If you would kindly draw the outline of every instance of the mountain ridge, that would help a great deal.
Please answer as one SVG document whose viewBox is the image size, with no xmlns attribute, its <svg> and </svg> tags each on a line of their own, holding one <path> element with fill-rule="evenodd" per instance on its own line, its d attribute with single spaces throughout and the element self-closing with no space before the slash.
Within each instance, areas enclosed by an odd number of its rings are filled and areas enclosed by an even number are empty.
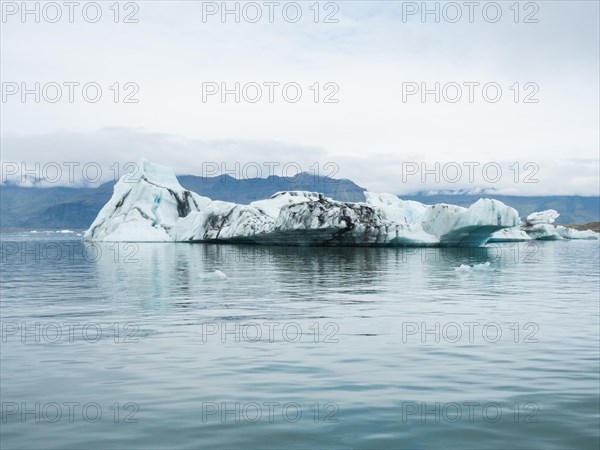
<svg viewBox="0 0 600 450">
<path fill-rule="evenodd" d="M 0 185 L 0 228 L 33 228 L 56 229 L 74 228 L 81 229 L 89 227 L 99 211 L 111 197 L 115 182 L 111 181 L 96 187 L 23 187 L 16 185 Z M 274 175 L 267 178 L 237 179 L 228 175 L 209 177 L 182 175 L 176 177 L 184 188 L 215 200 L 221 200 L 244 204 L 269 197 L 277 192 L 294 190 L 320 192 L 335 200 L 353 202 L 364 202 L 366 189 L 347 179 L 335 179 L 305 173 L 293 179 Z M 491 193 L 471 194 L 453 193 L 436 194 L 418 193 L 398 196 L 404 200 L 412 200 L 427 204 L 448 203 L 467 207 L 482 197 L 493 198 L 517 209 L 523 218 L 533 212 L 555 208 L 561 215 L 556 223 L 569 224 L 581 224 L 600 221 L 600 197 L 570 196 L 516 196 L 498 195 Z"/>
</svg>

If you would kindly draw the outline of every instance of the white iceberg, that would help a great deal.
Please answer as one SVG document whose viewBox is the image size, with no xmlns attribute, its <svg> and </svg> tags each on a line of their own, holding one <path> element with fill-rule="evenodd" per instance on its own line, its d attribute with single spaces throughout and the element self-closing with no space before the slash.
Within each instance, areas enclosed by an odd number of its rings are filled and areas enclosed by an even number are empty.
<svg viewBox="0 0 600 450">
<path fill-rule="evenodd" d="M 93 241 L 168 242 L 174 241 L 169 233 L 179 219 L 185 217 L 194 211 L 198 211 L 210 203 L 210 199 L 200 196 L 184 189 L 180 185 L 171 169 L 151 163 L 143 158 L 138 165 L 138 169 L 134 174 L 123 176 L 114 187 L 113 195 L 107 204 L 103 207 L 90 227 L 84 234 L 84 239 Z"/>
<path fill-rule="evenodd" d="M 526 220 L 518 227 L 505 229 L 495 232 L 489 240 L 488 243 L 503 242 L 513 242 L 535 240 L 551 240 L 574 239 L 598 239 L 599 234 L 591 230 L 581 231 L 553 224 L 560 215 L 557 211 L 553 209 L 534 213 L 527 216 Z"/>
<path fill-rule="evenodd" d="M 496 200 L 486 199 L 480 199 L 468 208 L 451 205 L 441 204 L 431 206 L 426 210 L 423 221 L 423 227 L 426 232 L 439 236 L 440 242 L 453 245 L 484 245 L 494 232 L 507 227 L 513 227 L 519 223 L 517 211 Z"/>
<path fill-rule="evenodd" d="M 556 232 L 564 239 L 581 239 L 585 240 L 592 239 L 599 239 L 600 234 L 592 230 L 579 230 L 558 225 L 556 228 Z"/>
<path fill-rule="evenodd" d="M 527 233 L 532 239 L 541 240 L 557 240 L 562 239 L 553 224 L 560 214 L 556 211 L 551 209 L 546 211 L 536 212 L 528 215 L 525 221 L 521 226 L 521 229 Z"/>
<path fill-rule="evenodd" d="M 412 201 L 404 201 L 392 194 L 365 193 L 367 202 L 337 202 L 319 193 L 299 191 L 278 192 L 270 198 L 243 205 L 221 201 L 212 201 L 182 188 L 171 169 L 155 165 L 141 159 L 140 169 L 134 177 L 123 177 L 115 186 L 113 195 L 84 235 L 84 239 L 96 241 L 173 242 L 214 242 L 283 245 L 408 246 L 479 246 L 485 244 L 494 232 L 519 225 L 518 211 L 495 200 L 481 199 L 468 208 L 445 204 L 427 205 Z"/>
<path fill-rule="evenodd" d="M 553 224 L 560 215 L 556 210 L 551 209 L 545 211 L 539 212 L 535 212 L 527 216 L 525 223 L 531 226 L 538 224 Z"/>
</svg>

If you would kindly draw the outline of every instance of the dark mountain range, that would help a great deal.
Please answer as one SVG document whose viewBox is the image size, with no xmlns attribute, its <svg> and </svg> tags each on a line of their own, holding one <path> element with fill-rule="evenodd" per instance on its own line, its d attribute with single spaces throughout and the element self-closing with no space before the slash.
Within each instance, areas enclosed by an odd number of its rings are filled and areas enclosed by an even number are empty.
<svg viewBox="0 0 600 450">
<path fill-rule="evenodd" d="M 14 185 L 0 185 L 0 228 L 80 229 L 89 227 L 99 211 L 112 195 L 114 182 L 109 182 L 95 188 L 45 187 L 22 187 Z M 247 179 L 239 180 L 229 176 L 218 176 L 210 178 L 187 175 L 178 177 L 182 187 L 212 199 L 246 204 L 256 200 L 267 198 L 276 192 L 288 190 L 301 190 L 321 192 L 327 196 L 339 201 L 364 201 L 364 189 L 349 180 L 319 177 L 306 173 L 296 179 L 275 176 L 267 178 Z M 557 222 L 565 224 L 580 224 L 600 221 L 600 197 L 565 196 L 523 197 L 488 194 L 474 195 L 460 193 L 453 195 L 428 195 L 419 193 L 411 195 L 402 195 L 401 199 L 414 200 L 427 204 L 444 203 L 468 206 L 482 197 L 495 198 L 517 209 L 523 218 L 531 212 L 554 208 L 562 214 Z"/>
<path fill-rule="evenodd" d="M 0 185 L 0 228 L 41 228 L 45 229 L 88 228 L 101 208 L 111 197 L 115 182 L 109 182 L 95 188 L 47 187 L 22 187 L 14 185 Z M 201 177 L 188 175 L 178 176 L 179 183 L 187 189 L 215 200 L 222 200 L 245 204 L 269 197 L 276 192 L 290 190 L 302 190 L 322 192 L 327 196 L 340 201 L 364 201 L 364 189 L 349 180 L 318 177 L 307 173 L 295 178 L 289 178 L 274 176 L 267 178 L 245 179 L 239 180 L 229 176 Z"/>
</svg>

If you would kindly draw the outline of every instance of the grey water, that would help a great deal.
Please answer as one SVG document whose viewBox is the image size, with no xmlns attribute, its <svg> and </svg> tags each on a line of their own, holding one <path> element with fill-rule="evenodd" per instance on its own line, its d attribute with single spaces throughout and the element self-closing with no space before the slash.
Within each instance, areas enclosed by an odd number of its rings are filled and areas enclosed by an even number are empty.
<svg viewBox="0 0 600 450">
<path fill-rule="evenodd" d="M 600 391 L 600 265 L 598 240 L 499 244 L 483 249 L 296 248 L 175 244 L 83 244 L 78 234 L 14 232 L 2 234 L 1 277 L 1 448 L 37 448 L 436 448 L 600 448 Z M 475 266 L 457 271 L 462 264 Z"/>
</svg>

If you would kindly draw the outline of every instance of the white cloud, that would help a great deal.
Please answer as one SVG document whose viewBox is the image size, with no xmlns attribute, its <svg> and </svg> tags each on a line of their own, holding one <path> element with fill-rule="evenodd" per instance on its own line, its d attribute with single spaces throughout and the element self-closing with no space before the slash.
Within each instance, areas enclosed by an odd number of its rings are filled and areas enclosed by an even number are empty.
<svg viewBox="0 0 600 450">
<path fill-rule="evenodd" d="M 0 74 L 3 82 L 97 82 L 103 87 L 103 98 L 93 105 L 78 97 L 74 103 L 17 102 L 13 96 L 1 105 L 2 160 L 44 161 L 49 160 L 111 161 L 135 160 L 140 154 L 177 169 L 196 168 L 208 157 L 228 162 L 255 160 L 301 161 L 303 165 L 333 158 L 340 163 L 340 173 L 373 189 L 403 192 L 407 184 L 397 182 L 401 161 L 472 161 L 537 162 L 545 181 L 529 186 L 494 186 L 498 189 L 542 193 L 597 193 L 599 173 L 588 173 L 598 166 L 599 80 L 597 2 L 539 2 L 538 24 L 514 23 L 509 3 L 503 2 L 503 20 L 492 25 L 476 15 L 475 23 L 422 23 L 418 20 L 402 21 L 402 2 L 339 2 L 338 24 L 312 23 L 310 3 L 303 3 L 304 18 L 296 25 L 280 19 L 271 24 L 202 22 L 201 2 L 139 2 L 139 24 L 112 23 L 111 17 L 93 25 L 79 19 L 72 23 L 24 23 L 10 19 L 2 27 Z M 202 102 L 202 81 L 228 82 L 298 82 L 303 88 L 302 100 L 294 104 L 283 101 L 279 91 L 275 103 Z M 484 101 L 479 90 L 475 103 L 419 103 L 416 96 L 402 103 L 402 81 L 434 83 L 497 82 L 503 89 L 502 100 L 494 104 Z M 137 104 L 114 103 L 110 87 L 115 82 L 134 82 L 140 87 Z M 334 81 L 339 87 L 338 104 L 314 103 L 310 85 Z M 514 103 L 512 86 L 519 81 L 522 101 L 524 83 L 532 82 L 539 86 L 539 104 Z"/>
<path fill-rule="evenodd" d="M 172 167 L 177 174 L 212 176 L 218 173 L 227 173 L 237 178 L 266 177 L 270 175 L 295 176 L 299 171 L 350 179 L 371 191 L 404 194 L 420 191 L 434 191 L 463 189 L 469 191 L 483 190 L 490 193 L 513 195 L 600 195 L 598 183 L 599 163 L 594 159 L 579 159 L 568 155 L 560 160 L 548 158 L 542 160 L 494 158 L 447 158 L 436 160 L 425 154 L 407 153 L 400 155 L 392 153 L 352 156 L 333 153 L 322 147 L 303 146 L 274 141 L 222 140 L 205 141 L 178 136 L 125 128 L 107 128 L 92 132 L 60 132 L 32 135 L 7 134 L 3 138 L 2 167 L 2 179 L 18 179 L 28 171 L 35 179 L 58 178 L 52 185 L 73 185 L 69 177 L 69 163 L 80 162 L 72 171 L 76 185 L 96 177 L 96 167 L 103 171 L 96 181 L 103 182 L 129 171 L 126 164 L 144 157 L 156 163 Z M 61 168 L 60 176 L 56 176 L 56 165 Z M 85 175 L 83 169 L 86 164 L 90 166 Z"/>
</svg>

